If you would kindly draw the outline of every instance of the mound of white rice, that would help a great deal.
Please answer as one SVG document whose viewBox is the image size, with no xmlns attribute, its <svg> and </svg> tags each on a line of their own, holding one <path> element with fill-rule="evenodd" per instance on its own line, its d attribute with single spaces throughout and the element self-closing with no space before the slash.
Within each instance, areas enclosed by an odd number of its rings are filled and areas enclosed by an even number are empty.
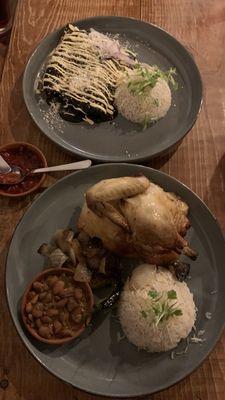
<svg viewBox="0 0 225 400">
<path fill-rule="evenodd" d="M 129 341 L 139 348 L 144 349 L 150 352 L 158 352 L 170 350 L 177 346 L 180 340 L 186 338 L 190 332 L 195 322 L 196 316 L 196 311 L 193 296 L 185 282 L 179 282 L 170 271 L 147 264 L 142 264 L 135 269 L 131 278 L 127 280 L 120 298 L 119 309 L 119 317 L 123 330 Z M 156 326 L 155 319 L 155 314 L 152 308 L 152 300 L 148 293 L 154 291 L 166 293 L 171 290 L 176 291 L 177 296 L 177 300 L 168 300 L 170 305 L 176 303 L 176 307 L 182 311 L 182 315 L 174 315 L 161 321 Z M 143 313 L 148 310 L 147 316 L 143 317 Z"/>
<path fill-rule="evenodd" d="M 133 122 L 143 124 L 155 121 L 165 116 L 169 109 L 171 105 L 171 92 L 168 84 L 165 79 L 159 77 L 153 89 L 149 86 L 145 88 L 142 94 L 134 95 L 130 90 L 128 83 L 133 81 L 134 83 L 137 79 L 137 73 L 134 69 L 134 71 L 129 72 L 129 75 L 124 75 L 119 82 L 115 94 L 115 103 L 120 114 L 121 114 L 127 119 Z M 148 67 L 149 70 L 155 70 L 151 67 Z"/>
</svg>

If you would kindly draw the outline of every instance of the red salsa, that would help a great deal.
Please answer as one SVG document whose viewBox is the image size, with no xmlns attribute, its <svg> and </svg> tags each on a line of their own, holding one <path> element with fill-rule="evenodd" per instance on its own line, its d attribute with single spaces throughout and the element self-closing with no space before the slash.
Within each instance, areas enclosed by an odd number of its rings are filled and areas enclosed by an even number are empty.
<svg viewBox="0 0 225 400">
<path fill-rule="evenodd" d="M 37 168 L 44 167 L 44 161 L 40 158 L 38 154 L 29 147 L 24 145 L 21 145 L 15 148 L 0 151 L 0 154 L 4 159 L 10 166 L 18 166 L 23 172 L 27 173 Z M 10 186 L 6 185 L 1 185 L 0 189 L 7 193 L 12 194 L 19 194 L 27 191 L 31 189 L 41 180 L 42 174 L 33 174 L 35 175 L 30 175 L 24 178 L 22 182 Z M 0 182 L 4 182 L 6 178 L 9 184 L 10 183 L 10 179 L 13 178 L 12 174 L 0 174 Z"/>
</svg>

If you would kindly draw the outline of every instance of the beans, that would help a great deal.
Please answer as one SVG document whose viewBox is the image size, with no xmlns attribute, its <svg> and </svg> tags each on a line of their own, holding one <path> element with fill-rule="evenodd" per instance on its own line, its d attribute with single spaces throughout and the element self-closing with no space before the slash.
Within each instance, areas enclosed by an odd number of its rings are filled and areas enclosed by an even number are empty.
<svg viewBox="0 0 225 400">
<path fill-rule="evenodd" d="M 67 298 L 63 299 L 62 299 L 56 303 L 56 307 L 58 308 L 62 308 L 66 306 L 64 305 L 66 305 L 68 300 L 67 299 Z"/>
<path fill-rule="evenodd" d="M 47 293 L 47 294 L 44 299 L 43 302 L 44 303 L 50 303 L 52 301 L 52 297 L 51 293 Z"/>
<path fill-rule="evenodd" d="M 48 327 L 51 335 L 53 335 L 54 331 L 53 333 L 53 326 L 51 325 L 49 326 Z"/>
<path fill-rule="evenodd" d="M 81 322 L 83 317 L 81 313 L 76 314 L 78 313 L 74 313 L 71 315 L 71 319 L 77 324 Z"/>
<path fill-rule="evenodd" d="M 60 323 L 57 319 L 56 322 L 55 320 L 53 324 L 55 333 L 56 335 L 62 328 L 62 323 Z"/>
<path fill-rule="evenodd" d="M 38 297 L 38 294 L 36 295 L 32 298 L 31 303 L 33 305 L 37 303 L 39 295 Z"/>
<path fill-rule="evenodd" d="M 32 314 L 34 318 L 38 318 L 42 317 L 43 314 L 42 311 L 37 309 L 38 308 L 34 308 L 33 307 Z"/>
<path fill-rule="evenodd" d="M 65 315 L 63 311 L 62 310 L 59 314 L 59 319 L 62 324 L 64 324 L 65 320 Z"/>
<path fill-rule="evenodd" d="M 73 334 L 73 331 L 67 328 L 62 329 L 59 333 L 58 331 L 58 336 L 62 338 L 66 337 L 70 337 L 73 336 L 74 332 Z"/>
<path fill-rule="evenodd" d="M 32 297 L 36 296 L 36 293 L 34 291 L 31 291 L 29 292 L 27 297 L 29 301 L 32 299 L 34 298 Z"/>
<path fill-rule="evenodd" d="M 52 320 L 49 316 L 45 315 L 46 316 L 42 316 L 41 321 L 44 323 L 48 323 L 46 324 L 52 323 Z"/>
<path fill-rule="evenodd" d="M 33 315 L 32 314 L 28 314 L 28 316 L 29 320 L 33 322 Z"/>
<path fill-rule="evenodd" d="M 44 299 L 47 294 L 47 292 L 45 291 L 39 294 L 39 299 L 42 300 Z"/>
<path fill-rule="evenodd" d="M 52 336 L 51 335 L 49 327 L 45 326 L 40 326 L 39 330 L 38 331 L 40 336 L 41 336 L 48 339 Z"/>
<path fill-rule="evenodd" d="M 67 329 L 63 329 L 60 333 L 59 331 L 59 335 L 62 337 L 64 337 L 73 336 L 73 332 L 70 331 L 72 330 Z"/>
<path fill-rule="evenodd" d="M 47 278 L 47 282 L 50 287 L 53 287 L 58 280 L 58 277 L 55 275 L 51 275 Z"/>
<path fill-rule="evenodd" d="M 83 291 L 82 289 L 77 287 L 77 288 L 74 289 L 74 295 L 75 299 L 79 301 L 82 300 L 83 296 Z"/>
<path fill-rule="evenodd" d="M 25 308 L 27 313 L 30 313 L 32 309 L 32 305 L 29 301 L 29 303 L 27 303 Z"/>
<path fill-rule="evenodd" d="M 60 273 L 59 276 L 55 275 L 49 275 L 47 279 L 43 279 L 32 284 L 32 288 L 27 296 L 27 300 L 25 304 L 25 313 L 27 320 L 27 324 L 42 337 L 46 339 L 57 338 L 63 338 L 73 336 L 77 328 L 82 323 L 86 310 L 85 294 L 80 283 L 74 282 L 73 276 L 69 276 L 65 273 Z"/>
<path fill-rule="evenodd" d="M 52 317 L 53 317 L 59 314 L 59 311 L 56 309 L 49 309 L 47 312 L 47 316 Z"/>
<path fill-rule="evenodd" d="M 62 291 L 61 296 L 61 297 L 66 298 L 64 297 L 69 297 L 73 295 L 74 295 L 74 289 L 72 288 L 66 288 Z"/>
<path fill-rule="evenodd" d="M 33 283 L 33 289 L 37 292 L 39 293 L 43 290 L 44 286 L 41 282 L 37 281 Z"/>
<path fill-rule="evenodd" d="M 48 309 L 54 308 L 54 303 L 52 302 L 49 303 L 44 305 L 44 309 L 46 310 L 50 310 Z"/>
<path fill-rule="evenodd" d="M 60 322 L 64 325 L 66 325 L 66 324 L 68 321 L 69 317 L 69 313 L 65 310 L 66 311 L 61 311 L 59 314 L 59 318 Z"/>
<path fill-rule="evenodd" d="M 35 309 L 36 308 L 39 310 L 43 310 L 44 308 L 44 307 L 43 303 L 39 302 L 35 305 Z"/>
<path fill-rule="evenodd" d="M 76 308 L 77 307 L 77 303 L 75 299 L 71 298 L 68 299 L 67 308 L 69 312 L 70 312 Z"/>
<path fill-rule="evenodd" d="M 53 287 L 53 292 L 55 295 L 59 295 L 63 292 L 65 285 L 65 283 L 61 280 L 60 280 L 56 282 Z"/>
<path fill-rule="evenodd" d="M 37 327 L 40 328 L 42 325 L 42 323 L 40 319 L 38 317 L 38 320 L 37 318 L 35 322 Z"/>
</svg>

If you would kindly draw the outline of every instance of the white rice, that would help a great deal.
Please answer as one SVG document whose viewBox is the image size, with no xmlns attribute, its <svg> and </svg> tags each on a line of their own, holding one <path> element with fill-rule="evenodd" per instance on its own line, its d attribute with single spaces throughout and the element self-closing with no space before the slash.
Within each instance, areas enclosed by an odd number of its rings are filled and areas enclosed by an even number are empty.
<svg viewBox="0 0 225 400">
<path fill-rule="evenodd" d="M 171 272 L 163 268 L 158 268 L 148 264 L 144 264 L 137 267 L 134 271 L 131 278 L 127 280 L 120 298 L 119 309 L 119 317 L 123 330 L 129 341 L 139 348 L 144 349 L 150 352 L 157 352 L 166 351 L 175 348 L 180 341 L 188 336 L 195 322 L 196 316 L 196 311 L 193 296 L 185 282 L 180 282 L 173 276 Z M 151 306 L 151 299 L 148 294 L 149 290 L 154 290 L 158 292 L 167 292 L 173 289 L 177 295 L 177 300 L 169 300 L 170 304 L 177 303 L 176 307 L 182 311 L 182 315 L 178 316 L 171 316 L 167 320 L 161 321 L 156 327 L 155 320 L 155 315 Z M 142 311 L 148 309 L 152 310 L 151 312 L 147 314 L 147 318 L 143 318 Z"/>
<path fill-rule="evenodd" d="M 115 103 L 120 114 L 121 114 L 127 119 L 133 122 L 138 123 L 144 123 L 158 120 L 166 115 L 171 105 L 171 92 L 168 83 L 162 78 L 158 78 L 157 82 L 153 88 L 149 87 L 145 87 L 143 94 L 136 95 L 132 94 L 128 86 L 128 82 L 132 81 L 137 79 L 137 73 L 134 71 L 129 73 L 129 76 L 124 75 L 120 82 L 118 84 L 115 94 Z M 149 67 L 150 71 L 154 68 Z"/>
</svg>

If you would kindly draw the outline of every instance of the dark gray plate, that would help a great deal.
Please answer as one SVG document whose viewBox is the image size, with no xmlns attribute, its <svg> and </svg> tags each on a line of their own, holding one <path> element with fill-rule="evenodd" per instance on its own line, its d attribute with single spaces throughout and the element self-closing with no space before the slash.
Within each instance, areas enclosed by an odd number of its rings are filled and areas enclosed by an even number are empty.
<svg viewBox="0 0 225 400">
<path fill-rule="evenodd" d="M 69 175 L 45 191 L 32 205 L 25 214 L 15 231 L 9 250 L 6 271 L 6 283 L 7 295 L 10 312 L 17 330 L 24 343 L 37 360 L 53 374 L 74 386 L 92 393 L 108 396 L 128 397 L 149 394 L 163 389 L 177 382 L 193 371 L 205 358 L 216 344 L 224 325 L 225 316 L 224 312 L 225 306 L 225 271 L 224 267 L 225 251 L 225 243 L 217 222 L 204 203 L 188 188 L 173 178 L 159 171 L 142 166 L 125 164 L 108 164 L 93 167 L 89 169 Z M 133 175 L 141 172 L 167 190 L 176 193 L 190 205 L 190 218 L 192 226 L 188 233 L 190 244 L 200 253 L 197 261 L 191 263 L 191 279 L 187 282 L 193 294 L 198 311 L 196 327 L 200 330 L 205 330 L 206 341 L 202 345 L 192 344 L 186 354 L 173 360 L 170 359 L 170 353 L 154 354 L 139 351 L 125 339 L 118 341 L 118 335 L 122 334 L 119 322 L 110 314 L 104 319 L 95 321 L 92 332 L 87 332 L 82 339 L 60 347 L 53 347 L 41 344 L 29 336 L 22 326 L 18 312 L 21 298 L 25 288 L 35 275 L 41 271 L 43 266 L 43 261 L 37 250 L 43 242 L 48 242 L 57 229 L 69 226 L 75 229 L 76 221 L 82 206 L 84 193 L 89 186 L 102 179 L 127 175 Z M 207 311 L 212 313 L 212 319 L 208 320 L 204 317 Z M 178 345 L 178 351 L 185 347 L 185 343 Z M 216 294 L 209 294 L 216 289 Z"/>
<path fill-rule="evenodd" d="M 173 92 L 172 105 L 167 115 L 152 126 L 143 131 L 142 127 L 125 120 L 122 116 L 118 116 L 113 123 L 101 123 L 91 127 L 84 123 L 75 124 L 63 121 L 59 116 L 55 116 L 49 111 L 49 107 L 39 96 L 35 95 L 34 89 L 38 75 L 48 55 L 56 46 L 64 29 L 53 32 L 44 39 L 35 50 L 28 63 L 24 74 L 23 85 L 23 92 L 26 105 L 30 114 L 43 133 L 63 148 L 79 156 L 102 162 L 141 162 L 163 153 L 180 141 L 192 127 L 196 120 L 202 100 L 202 85 L 200 75 L 194 60 L 187 50 L 174 38 L 165 31 L 156 26 L 135 19 L 120 17 L 94 17 L 73 23 L 81 28 L 88 29 L 92 27 L 99 31 L 114 34 L 119 33 L 124 42 L 129 42 L 132 48 L 137 54 L 140 61 L 152 64 L 156 64 L 166 70 L 172 66 L 177 68 L 177 80 L 179 84 L 179 91 Z"/>
</svg>

